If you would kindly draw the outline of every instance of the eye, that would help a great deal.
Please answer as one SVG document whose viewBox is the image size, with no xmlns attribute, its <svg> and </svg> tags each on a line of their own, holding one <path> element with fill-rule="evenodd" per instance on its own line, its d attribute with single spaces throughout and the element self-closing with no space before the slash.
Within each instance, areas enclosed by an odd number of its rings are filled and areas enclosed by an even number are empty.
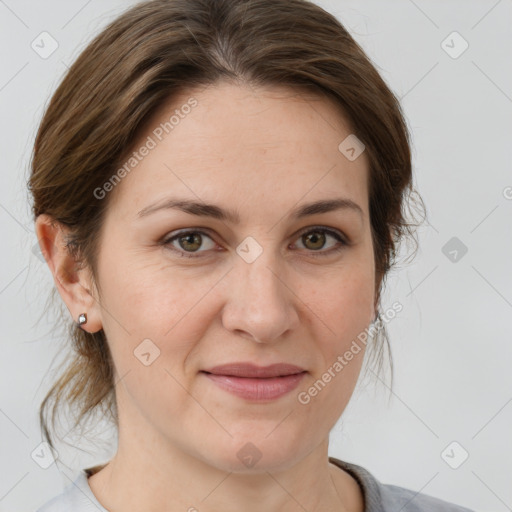
<svg viewBox="0 0 512 512">
<path fill-rule="evenodd" d="M 306 250 L 309 249 L 309 255 L 314 257 L 327 256 L 339 251 L 349 244 L 339 232 L 322 227 L 310 227 L 299 234 L 299 239 L 304 246 Z M 186 230 L 172 236 L 164 238 L 161 243 L 181 256 L 189 258 L 199 257 L 194 254 L 204 252 L 199 250 L 206 238 L 210 241 L 210 247 L 206 247 L 206 250 L 215 248 L 215 243 L 212 239 L 206 232 L 198 230 Z M 320 251 L 324 246 L 329 237 L 338 242 L 338 246 L 327 250 Z"/>
<path fill-rule="evenodd" d="M 328 256 L 341 250 L 346 246 L 349 245 L 342 235 L 335 231 L 326 228 L 318 227 L 314 227 L 312 228 L 308 228 L 300 234 L 300 240 L 306 247 L 306 249 L 311 249 L 309 255 L 315 257 Z M 329 250 L 319 251 L 323 248 L 328 237 L 333 238 L 338 242 L 338 245 Z"/>
<path fill-rule="evenodd" d="M 183 231 L 171 237 L 164 239 L 162 243 L 183 256 L 188 257 L 197 257 L 192 254 L 188 254 L 186 253 L 205 252 L 197 250 L 202 244 L 204 236 L 214 244 L 209 248 L 213 248 L 215 244 L 209 235 L 202 231 L 194 231 L 190 230 L 188 231 Z M 174 246 L 174 242 L 178 242 L 179 247 Z"/>
</svg>

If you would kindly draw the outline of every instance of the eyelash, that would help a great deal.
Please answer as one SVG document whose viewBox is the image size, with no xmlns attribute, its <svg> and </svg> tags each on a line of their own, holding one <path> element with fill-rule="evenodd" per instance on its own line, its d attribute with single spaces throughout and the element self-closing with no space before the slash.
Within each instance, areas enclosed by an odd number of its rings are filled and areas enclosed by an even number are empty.
<svg viewBox="0 0 512 512">
<path fill-rule="evenodd" d="M 336 239 L 341 244 L 326 251 L 316 251 L 310 250 L 310 255 L 314 257 L 325 257 L 339 252 L 350 244 L 337 232 L 323 227 L 310 227 L 299 233 L 298 238 L 310 232 L 321 233 L 329 235 Z M 171 245 L 173 241 L 189 234 L 197 234 L 206 235 L 208 238 L 213 239 L 207 232 L 200 230 L 185 230 L 170 237 L 164 238 L 161 242 L 161 244 L 178 253 L 183 257 L 190 258 L 189 259 L 203 257 L 194 254 L 198 253 L 206 251 L 197 251 L 194 253 L 187 252 L 176 248 Z"/>
</svg>

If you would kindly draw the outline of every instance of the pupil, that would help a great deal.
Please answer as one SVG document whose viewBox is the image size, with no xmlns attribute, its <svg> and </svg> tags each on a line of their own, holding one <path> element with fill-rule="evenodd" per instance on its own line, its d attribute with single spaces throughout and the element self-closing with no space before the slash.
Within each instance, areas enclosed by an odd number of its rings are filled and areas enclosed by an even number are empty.
<svg viewBox="0 0 512 512">
<path fill-rule="evenodd" d="M 315 247 L 313 248 L 321 248 L 323 244 L 324 234 L 321 234 L 319 237 L 318 234 L 313 233 L 315 234 L 311 234 L 307 235 L 308 242 L 309 241 L 313 243 L 313 245 L 318 244 L 319 240 L 321 242 L 319 246 L 318 245 Z"/>
<path fill-rule="evenodd" d="M 196 245 L 200 246 L 201 240 L 200 236 L 197 234 L 191 234 L 181 237 L 181 241 L 185 240 L 185 245 L 189 243 L 194 244 L 194 240 L 195 238 Z M 196 249 L 199 247 L 194 247 L 196 248 L 192 248 L 192 249 Z M 183 247 L 184 249 L 187 247 Z"/>
</svg>

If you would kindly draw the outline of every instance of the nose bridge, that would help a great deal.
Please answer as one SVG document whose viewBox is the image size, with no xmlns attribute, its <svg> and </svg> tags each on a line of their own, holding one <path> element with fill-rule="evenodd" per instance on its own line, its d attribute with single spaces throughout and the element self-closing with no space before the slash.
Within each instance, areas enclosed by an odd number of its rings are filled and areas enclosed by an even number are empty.
<svg viewBox="0 0 512 512">
<path fill-rule="evenodd" d="M 283 283 L 278 279 L 280 264 L 275 262 L 278 260 L 270 255 L 270 249 L 266 256 L 262 255 L 258 257 L 258 259 L 251 263 L 239 263 L 240 269 L 239 274 L 239 278 L 244 281 L 244 288 L 255 293 L 257 296 L 269 295 L 268 299 L 274 300 L 278 295 L 281 300 L 283 294 L 281 288 Z"/>
<path fill-rule="evenodd" d="M 278 278 L 283 268 L 280 261 L 278 252 L 273 249 L 270 241 L 271 237 L 267 237 L 267 241 L 264 246 L 251 237 L 247 237 L 249 238 L 242 242 L 237 249 L 237 253 L 240 258 L 236 265 L 236 279 L 240 280 L 241 288 L 243 292 L 244 300 L 249 300 L 252 304 L 256 304 L 260 307 L 271 301 L 274 308 L 287 299 L 282 289 L 283 285 L 282 280 Z"/>
<path fill-rule="evenodd" d="M 288 329 L 292 328 L 296 317 L 283 273 L 283 266 L 279 256 L 279 251 L 274 250 L 270 241 L 272 237 L 267 237 L 265 242 L 259 243 L 255 238 L 247 237 L 236 249 L 238 257 L 235 261 L 235 267 L 231 273 L 231 299 L 225 312 L 224 322 L 226 327 L 233 330 L 243 331 L 251 337 L 261 342 L 269 342 L 279 337 Z"/>
</svg>

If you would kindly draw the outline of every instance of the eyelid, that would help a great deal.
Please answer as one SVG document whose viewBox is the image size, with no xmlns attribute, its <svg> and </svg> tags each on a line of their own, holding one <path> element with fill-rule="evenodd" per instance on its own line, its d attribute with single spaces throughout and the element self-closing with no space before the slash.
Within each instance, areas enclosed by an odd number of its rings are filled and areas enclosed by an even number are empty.
<svg viewBox="0 0 512 512">
<path fill-rule="evenodd" d="M 322 250 L 314 251 L 305 249 L 310 256 L 317 257 L 328 256 L 341 250 L 351 244 L 345 234 L 337 229 L 318 225 L 308 226 L 298 231 L 293 237 L 298 238 L 307 233 L 316 231 L 324 233 L 336 239 L 340 245 L 326 250 Z M 172 246 L 171 243 L 181 236 L 189 234 L 196 234 L 205 235 L 215 243 L 214 239 L 209 228 L 198 227 L 196 228 L 192 227 L 179 230 L 175 232 L 171 232 L 171 236 L 165 235 L 159 243 L 165 246 L 184 257 L 192 259 L 205 256 L 195 256 L 203 253 L 207 253 L 213 249 L 203 251 L 187 252 Z"/>
<path fill-rule="evenodd" d="M 205 235 L 209 238 L 215 243 L 216 243 L 208 228 L 185 228 L 180 230 L 174 231 L 164 236 L 158 243 L 166 247 L 172 251 L 177 253 L 184 257 L 191 258 L 200 257 L 194 254 L 199 254 L 204 253 L 209 251 L 198 251 L 195 253 L 191 252 L 187 253 L 187 252 L 172 246 L 172 242 L 182 236 L 189 234 L 196 234 Z"/>
<path fill-rule="evenodd" d="M 334 228 L 330 228 L 321 226 L 308 226 L 297 233 L 295 238 L 300 238 L 304 234 L 310 232 L 322 232 L 334 238 L 338 241 L 338 245 L 327 250 L 321 250 L 315 251 L 306 249 L 307 257 L 319 258 L 324 257 L 328 257 L 338 253 L 347 247 L 351 245 L 351 244 L 347 237 L 340 231 Z"/>
</svg>

